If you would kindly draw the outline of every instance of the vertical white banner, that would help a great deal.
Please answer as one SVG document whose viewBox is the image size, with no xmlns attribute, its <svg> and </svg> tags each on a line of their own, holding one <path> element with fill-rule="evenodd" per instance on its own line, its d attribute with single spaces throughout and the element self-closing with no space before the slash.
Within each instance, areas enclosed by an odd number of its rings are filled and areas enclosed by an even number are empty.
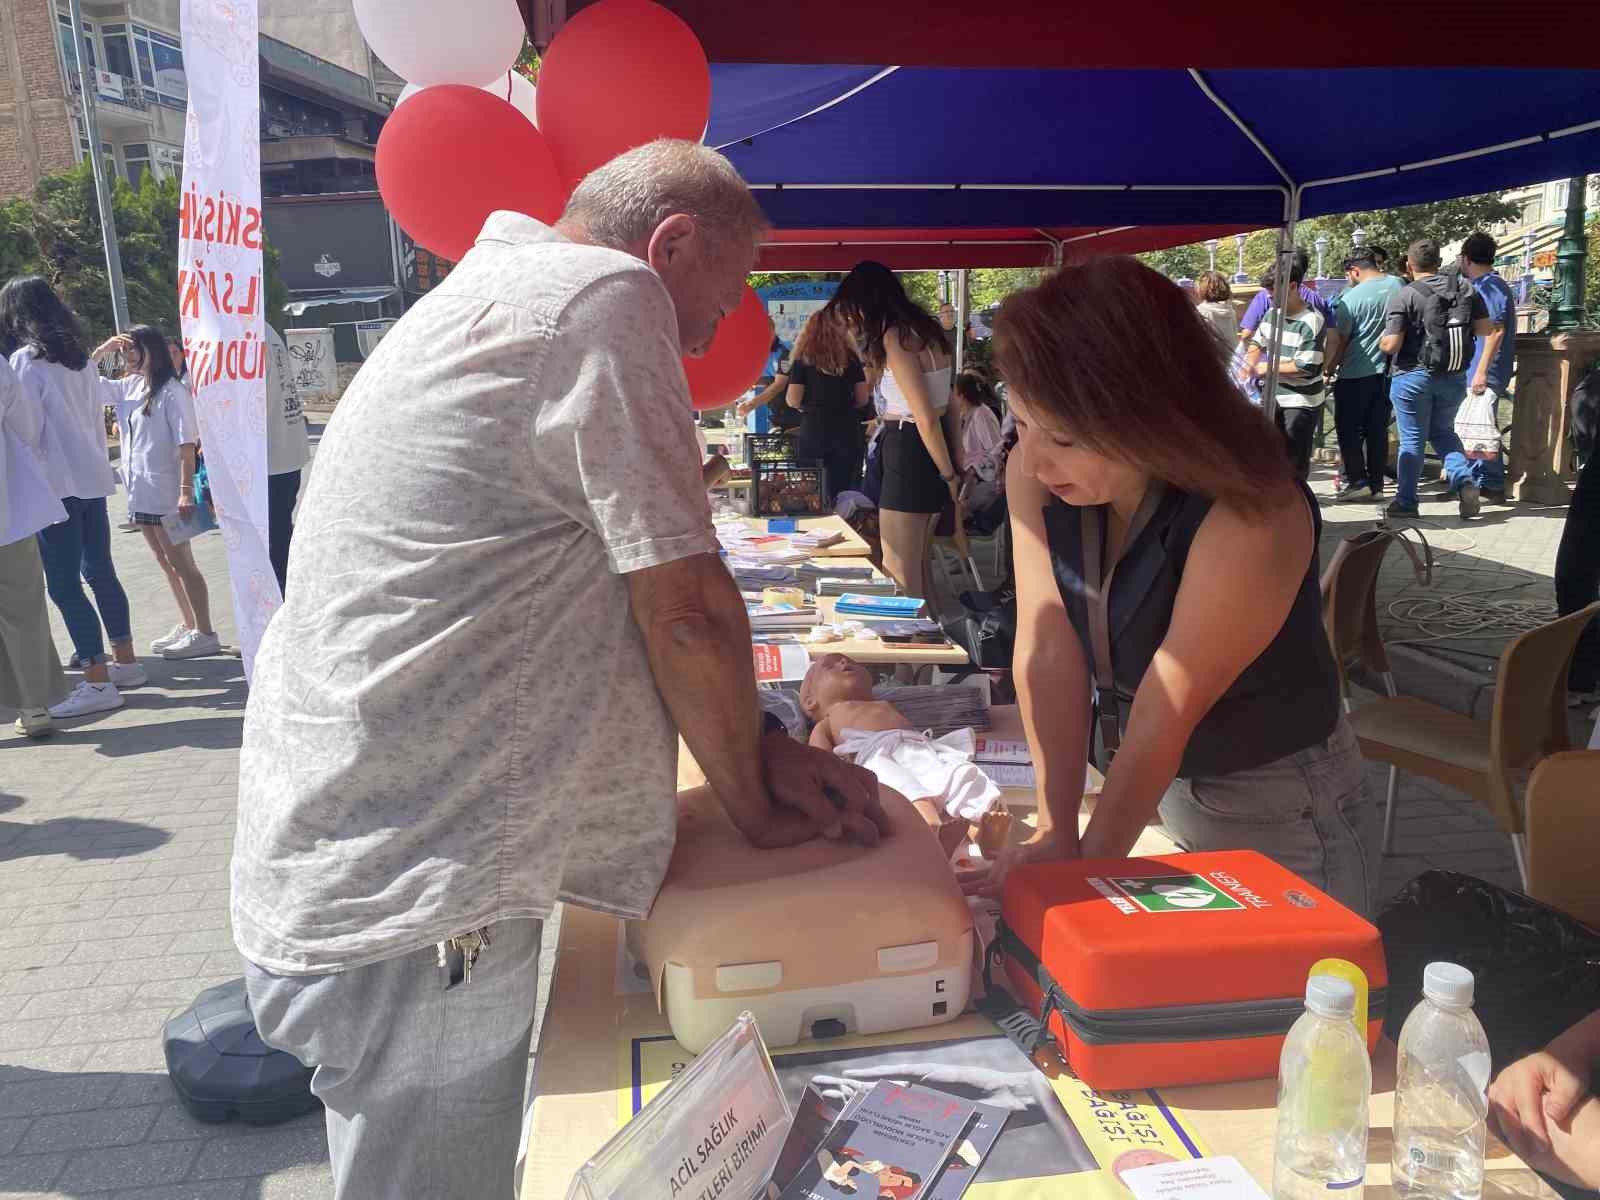
<svg viewBox="0 0 1600 1200">
<path fill-rule="evenodd" d="M 182 29 L 188 96 L 179 235 L 179 304 L 185 348 L 200 427 L 202 449 L 229 562 L 237 626 L 247 679 L 262 635 L 281 598 L 269 557 L 263 262 L 260 178 L 258 19 L 257 0 L 182 0 Z"/>
</svg>

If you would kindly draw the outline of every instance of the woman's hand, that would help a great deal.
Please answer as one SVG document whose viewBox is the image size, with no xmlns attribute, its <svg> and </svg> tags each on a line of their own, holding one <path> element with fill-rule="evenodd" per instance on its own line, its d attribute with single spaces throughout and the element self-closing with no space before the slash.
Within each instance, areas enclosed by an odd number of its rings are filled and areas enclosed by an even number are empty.
<svg viewBox="0 0 1600 1200">
<path fill-rule="evenodd" d="M 1008 843 L 992 866 L 957 871 L 959 881 L 965 895 L 998 897 L 1008 874 L 1013 868 L 1037 862 L 1066 861 L 1081 857 L 1076 836 L 1065 836 L 1052 829 L 1036 833 L 1026 841 Z"/>
<path fill-rule="evenodd" d="M 1583 1055 L 1563 1051 L 1559 1039 L 1547 1048 L 1521 1059 L 1502 1071 L 1487 1090 L 1492 1123 L 1515 1152 L 1525 1158 L 1537 1158 L 1549 1152 L 1551 1145 L 1548 1124 L 1563 1125 L 1589 1093 L 1590 1064 Z"/>
<path fill-rule="evenodd" d="M 131 350 L 133 344 L 131 338 L 125 334 L 114 334 L 92 352 L 91 358 L 98 360 L 114 352 L 121 352 L 126 353 Z"/>
<path fill-rule="evenodd" d="M 177 504 L 177 511 L 179 516 L 186 520 L 191 516 L 195 508 L 195 502 L 192 487 L 181 487 L 179 493 Z"/>
</svg>

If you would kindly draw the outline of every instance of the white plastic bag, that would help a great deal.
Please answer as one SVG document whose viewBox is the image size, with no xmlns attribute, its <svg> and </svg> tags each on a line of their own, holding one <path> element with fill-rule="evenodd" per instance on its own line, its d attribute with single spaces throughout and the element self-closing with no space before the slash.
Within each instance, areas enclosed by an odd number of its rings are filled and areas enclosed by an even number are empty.
<svg viewBox="0 0 1600 1200">
<path fill-rule="evenodd" d="M 1497 421 L 1498 394 L 1487 387 L 1481 394 L 1473 393 L 1470 389 L 1458 410 L 1454 422 L 1454 431 L 1463 444 L 1464 451 L 1469 459 L 1495 460 L 1500 457 L 1501 445 Z"/>
</svg>

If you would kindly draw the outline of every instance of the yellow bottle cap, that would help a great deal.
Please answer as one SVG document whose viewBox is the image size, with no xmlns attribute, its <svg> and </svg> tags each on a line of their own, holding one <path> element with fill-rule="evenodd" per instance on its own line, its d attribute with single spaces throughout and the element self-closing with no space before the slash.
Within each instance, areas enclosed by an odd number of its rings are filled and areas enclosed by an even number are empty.
<svg viewBox="0 0 1600 1200">
<path fill-rule="evenodd" d="M 1335 958 L 1328 958 L 1316 962 L 1308 973 L 1308 977 L 1319 976 L 1330 976 L 1346 980 L 1354 987 L 1356 995 L 1353 1021 L 1364 1043 L 1368 1042 L 1368 982 L 1364 972 L 1360 967 L 1346 960 Z"/>
</svg>

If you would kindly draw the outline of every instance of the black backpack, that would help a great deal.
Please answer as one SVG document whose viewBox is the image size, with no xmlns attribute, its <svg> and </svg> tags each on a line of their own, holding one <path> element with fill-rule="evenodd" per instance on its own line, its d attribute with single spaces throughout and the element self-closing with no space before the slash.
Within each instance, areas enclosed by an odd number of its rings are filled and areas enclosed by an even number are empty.
<svg viewBox="0 0 1600 1200">
<path fill-rule="evenodd" d="M 1476 294 L 1472 282 L 1459 276 L 1444 276 L 1441 289 L 1426 286 L 1419 279 L 1410 285 L 1423 299 L 1423 338 L 1417 354 L 1417 366 L 1434 373 L 1446 374 L 1464 371 L 1471 362 L 1475 345 L 1473 330 L 1473 302 Z"/>
</svg>

